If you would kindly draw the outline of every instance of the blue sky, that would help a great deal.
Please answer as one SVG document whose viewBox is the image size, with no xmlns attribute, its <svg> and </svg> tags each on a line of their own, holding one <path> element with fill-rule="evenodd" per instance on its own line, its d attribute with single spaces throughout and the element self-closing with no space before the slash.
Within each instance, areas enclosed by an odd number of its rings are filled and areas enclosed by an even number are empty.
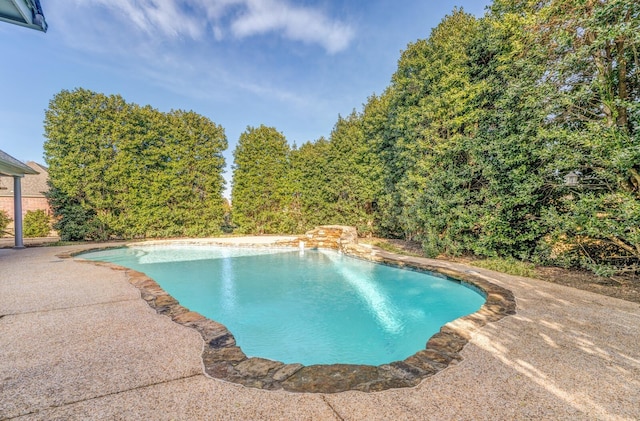
<svg viewBox="0 0 640 421">
<path fill-rule="evenodd" d="M 432 28 L 457 6 L 477 16 L 483 15 L 489 0 L 399 0 L 391 1 L 303 0 L 40 0 L 49 28 L 47 34 L 0 22 L 0 79 L 3 85 L 0 95 L 0 149 L 23 161 L 31 160 L 43 163 L 43 114 L 53 96 L 61 90 L 80 87 L 107 94 L 120 94 L 129 102 L 152 106 L 162 111 L 177 109 L 193 110 L 225 128 L 230 147 L 225 153 L 228 169 L 232 162 L 232 152 L 241 133 L 249 126 L 266 125 L 276 127 L 292 143 L 300 144 L 329 134 L 338 117 L 359 109 L 371 94 L 380 93 L 388 86 L 401 52 L 409 42 L 428 37 Z"/>
</svg>

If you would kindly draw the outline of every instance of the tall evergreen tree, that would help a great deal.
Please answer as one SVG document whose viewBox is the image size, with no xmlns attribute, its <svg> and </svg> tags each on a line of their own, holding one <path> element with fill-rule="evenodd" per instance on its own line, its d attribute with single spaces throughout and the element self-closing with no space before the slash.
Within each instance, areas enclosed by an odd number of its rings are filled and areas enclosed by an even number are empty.
<svg viewBox="0 0 640 421">
<path fill-rule="evenodd" d="M 50 182 L 55 191 L 55 197 L 60 199 L 57 203 L 72 206 L 79 205 L 86 212 L 74 212 L 76 223 L 80 223 L 77 218 L 83 215 L 92 220 L 86 222 L 86 233 L 89 238 L 106 239 L 113 233 L 109 226 L 109 220 L 113 214 L 121 211 L 113 197 L 114 187 L 108 183 L 114 179 L 107 175 L 118 151 L 117 142 L 122 116 L 126 115 L 132 110 L 120 96 L 108 96 L 83 89 L 72 91 L 62 91 L 55 96 L 45 114 L 45 136 L 47 140 L 44 145 L 45 158 L 49 167 Z"/>
<path fill-rule="evenodd" d="M 290 148 L 284 136 L 274 128 L 262 125 L 257 128 L 249 127 L 241 135 L 234 151 L 233 179 L 232 184 L 232 215 L 234 224 L 238 226 L 238 231 L 243 233 L 262 234 L 285 233 L 295 229 L 295 223 L 290 206 L 292 201 L 293 192 L 288 178 Z"/>
<path fill-rule="evenodd" d="M 539 241 L 545 234 L 545 228 L 539 223 L 541 214 L 555 193 L 548 183 L 548 144 L 553 141 L 544 129 L 544 123 L 548 113 L 549 93 L 545 86 L 539 83 L 545 71 L 543 60 L 525 41 L 526 26 L 532 15 L 522 9 L 504 10 L 498 3 L 492 14 L 482 20 L 480 34 L 470 46 L 470 60 L 472 80 L 480 86 L 478 100 L 474 105 L 480 112 L 479 124 L 476 139 L 468 147 L 481 172 L 480 187 L 476 194 L 479 205 L 478 218 L 474 227 L 475 242 L 467 248 L 479 255 L 497 255 L 531 258 Z"/>
<path fill-rule="evenodd" d="M 298 148 L 291 151 L 289 177 L 292 186 L 293 208 L 298 210 L 295 231 L 304 232 L 317 226 L 329 223 L 333 214 L 331 208 L 332 199 L 329 192 L 331 180 L 328 170 L 329 150 L 330 145 L 328 140 L 321 138 L 314 142 L 306 142 Z"/>
<path fill-rule="evenodd" d="M 409 45 L 401 58 L 390 89 L 390 121 L 381 146 L 387 169 L 387 203 L 392 207 L 384 213 L 397 223 L 395 232 L 408 238 L 422 240 L 429 255 L 444 251 L 455 252 L 462 247 L 457 244 L 465 233 L 473 229 L 476 213 L 471 192 L 475 170 L 473 160 L 468 151 L 467 141 L 476 135 L 479 117 L 477 107 L 478 86 L 471 80 L 468 50 L 478 31 L 478 21 L 461 10 L 454 10 L 453 14 L 445 18 L 433 31 L 429 38 Z"/>
<path fill-rule="evenodd" d="M 151 108 L 126 103 L 120 96 L 108 96 L 81 89 L 73 91 L 62 91 L 53 98 L 45 116 L 45 157 L 48 163 L 51 187 L 50 200 L 59 220 L 56 226 L 65 238 L 83 238 L 104 239 L 113 236 L 122 237 L 199 236 L 219 233 L 224 212 L 222 198 L 223 180 L 221 176 L 224 160 L 221 154 L 227 145 L 224 130 L 207 119 L 192 112 L 176 111 L 166 114 Z"/>
<path fill-rule="evenodd" d="M 331 134 L 328 151 L 326 171 L 329 179 L 327 187 L 328 198 L 330 202 L 330 222 L 339 224 L 356 226 L 361 235 L 371 235 L 376 229 L 377 218 L 375 204 L 381 192 L 380 174 L 382 169 L 378 157 L 372 144 L 366 136 L 364 128 L 364 114 L 354 111 L 348 116 L 339 118 Z"/>
</svg>

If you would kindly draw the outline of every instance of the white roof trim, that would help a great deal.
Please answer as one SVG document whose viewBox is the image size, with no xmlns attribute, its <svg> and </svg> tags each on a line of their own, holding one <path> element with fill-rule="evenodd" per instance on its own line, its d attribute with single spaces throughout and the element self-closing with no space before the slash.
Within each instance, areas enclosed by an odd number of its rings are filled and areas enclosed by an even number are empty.
<svg viewBox="0 0 640 421">
<path fill-rule="evenodd" d="M 21 177 L 27 174 L 38 174 L 38 172 L 20 161 L 7 154 L 7 153 L 0 150 L 0 175 L 13 176 L 17 176 Z"/>
<path fill-rule="evenodd" d="M 0 0 L 0 21 L 2 21 L 46 32 L 48 26 L 45 20 L 39 0 Z"/>
</svg>

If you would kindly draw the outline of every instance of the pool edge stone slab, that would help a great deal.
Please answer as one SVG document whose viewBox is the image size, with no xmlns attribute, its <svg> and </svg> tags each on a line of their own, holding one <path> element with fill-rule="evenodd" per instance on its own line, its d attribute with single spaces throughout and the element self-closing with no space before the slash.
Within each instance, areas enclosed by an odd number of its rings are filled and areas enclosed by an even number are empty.
<svg viewBox="0 0 640 421">
<path fill-rule="evenodd" d="M 512 292 L 488 281 L 472 270 L 461 272 L 441 266 L 430 264 L 425 259 L 396 255 L 374 247 L 358 245 L 354 227 L 322 226 L 293 241 L 274 243 L 278 247 L 299 247 L 299 242 L 304 240 L 306 248 L 325 248 L 336 249 L 352 257 L 403 268 L 439 273 L 453 280 L 467 284 L 479 289 L 486 296 L 486 301 L 477 312 L 464 316 L 446 324 L 426 342 L 425 348 L 403 360 L 377 366 L 345 364 L 317 365 L 288 364 L 257 357 L 247 357 L 237 345 L 233 334 L 223 325 L 207 318 L 182 306 L 152 279 L 143 273 L 110 263 L 85 260 L 79 261 L 126 272 L 128 281 L 140 290 L 141 296 L 157 313 L 170 317 L 174 322 L 198 331 L 204 342 L 202 358 L 205 373 L 211 377 L 259 389 L 307 393 L 335 393 L 350 390 L 369 392 L 398 388 L 417 386 L 421 381 L 462 360 L 460 353 L 475 331 L 486 325 L 516 313 L 516 302 Z M 59 254 L 59 258 L 71 258 L 90 249 Z"/>
</svg>

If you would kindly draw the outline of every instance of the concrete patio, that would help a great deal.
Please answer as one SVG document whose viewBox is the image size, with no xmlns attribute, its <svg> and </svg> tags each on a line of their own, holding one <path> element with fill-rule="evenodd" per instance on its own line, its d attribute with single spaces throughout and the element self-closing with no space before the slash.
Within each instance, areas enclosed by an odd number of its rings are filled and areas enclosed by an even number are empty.
<svg viewBox="0 0 640 421">
<path fill-rule="evenodd" d="M 454 420 L 569 419 L 640 420 L 640 305 L 549 283 L 472 268 L 493 282 L 514 292 L 517 302 L 517 314 L 479 329 L 462 352 L 464 360 L 423 381 L 418 387 L 371 393 L 302 394 L 254 389 L 209 378 L 203 373 L 201 336 L 195 331 L 175 323 L 151 309 L 127 280 L 127 273 L 55 256 L 79 246 L 28 248 L 24 250 L 0 249 L 0 419 L 36 420 L 77 419 L 216 419 L 373 420 L 377 419 Z M 429 261 L 447 268 L 470 269 L 461 265 Z"/>
</svg>

